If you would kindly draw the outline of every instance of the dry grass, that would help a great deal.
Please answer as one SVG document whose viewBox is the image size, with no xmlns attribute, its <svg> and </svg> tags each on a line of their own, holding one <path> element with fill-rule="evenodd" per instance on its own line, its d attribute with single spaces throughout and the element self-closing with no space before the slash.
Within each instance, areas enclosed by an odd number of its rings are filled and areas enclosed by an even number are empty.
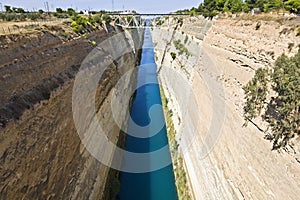
<svg viewBox="0 0 300 200">
<path fill-rule="evenodd" d="M 249 14 L 242 14 L 238 15 L 236 19 L 238 20 L 242 20 L 257 21 L 272 21 L 277 22 L 282 25 L 284 24 L 287 25 L 295 25 L 300 24 L 300 18 L 298 17 L 288 17 L 281 14 L 274 13 L 272 14 L 266 13 L 262 13 L 260 14 L 253 15 Z"/>
<path fill-rule="evenodd" d="M 228 19 L 228 18 L 232 19 L 234 15 L 235 16 L 234 20 L 235 19 L 238 21 L 243 20 L 256 22 L 260 21 L 264 21 L 277 22 L 282 25 L 284 24 L 287 25 L 299 25 L 300 23 L 300 17 L 284 16 L 281 11 L 273 11 L 273 13 L 264 13 L 252 15 L 251 13 L 240 13 L 235 15 L 227 13 L 223 13 L 219 15 L 219 19 Z M 284 14 L 288 14 L 290 13 L 286 13 Z"/>
<path fill-rule="evenodd" d="M 13 21 L 7 22 L 0 22 L 0 35 L 19 34 L 35 32 L 35 31 L 40 29 L 44 26 L 46 25 L 49 26 L 57 26 L 62 25 L 65 20 L 57 19 L 56 20 L 46 21 L 38 21 L 36 22 L 32 21 L 14 22 Z"/>
</svg>

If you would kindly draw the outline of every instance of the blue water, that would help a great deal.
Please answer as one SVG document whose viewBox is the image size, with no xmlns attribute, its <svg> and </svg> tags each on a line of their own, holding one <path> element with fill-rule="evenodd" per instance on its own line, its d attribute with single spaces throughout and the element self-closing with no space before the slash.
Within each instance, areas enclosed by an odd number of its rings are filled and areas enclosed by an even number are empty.
<svg viewBox="0 0 300 200">
<path fill-rule="evenodd" d="M 155 112 L 155 116 L 153 118 L 163 120 L 162 127 L 153 127 L 153 119 L 151 120 L 149 116 L 149 110 L 153 105 L 157 104 L 161 105 L 161 101 L 159 87 L 157 79 L 156 67 L 154 59 L 154 52 L 150 29 L 145 29 L 144 40 L 144 44 L 143 46 L 140 67 L 138 73 L 138 84 L 141 84 L 150 82 L 152 83 L 144 85 L 136 90 L 136 94 L 133 100 L 131 110 L 131 118 L 138 126 L 145 126 L 149 125 L 149 128 L 134 134 L 142 136 L 143 138 L 132 136 L 127 134 L 125 147 L 127 151 L 138 153 L 146 153 L 155 151 L 160 149 L 168 144 L 165 122 L 162 110 Z M 168 153 L 167 158 L 170 164 L 158 170 L 145 173 L 135 173 L 121 172 L 120 180 L 121 184 L 119 196 L 121 200 L 171 200 L 178 199 L 176 189 L 174 175 L 169 150 Z M 133 125 L 129 122 L 128 129 L 130 131 L 134 131 L 135 129 Z M 151 158 L 145 162 L 150 165 L 153 165 Z M 158 133 L 153 134 L 152 131 L 158 129 Z M 166 157 L 165 155 L 161 157 Z"/>
</svg>

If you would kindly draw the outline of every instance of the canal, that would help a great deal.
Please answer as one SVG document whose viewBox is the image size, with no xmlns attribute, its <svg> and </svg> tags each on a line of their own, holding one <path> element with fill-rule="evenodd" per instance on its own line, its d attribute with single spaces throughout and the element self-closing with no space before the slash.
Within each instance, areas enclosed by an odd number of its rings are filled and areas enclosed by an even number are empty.
<svg viewBox="0 0 300 200">
<path fill-rule="evenodd" d="M 149 118 L 149 111 L 152 106 L 157 104 L 161 105 L 161 100 L 156 71 L 157 67 L 154 60 L 154 52 L 150 29 L 146 27 L 144 35 L 144 41 L 141 58 L 141 61 L 138 73 L 138 85 L 143 85 L 137 89 L 132 102 L 131 111 L 131 115 L 132 121 L 136 124 L 130 123 L 128 125 L 128 131 L 143 130 L 132 135 L 127 134 L 125 147 L 127 151 L 138 153 L 150 153 L 158 150 L 168 145 L 168 140 L 165 125 L 161 127 L 152 127 L 162 123 L 151 123 L 157 119 L 162 120 L 164 125 L 165 121 L 163 111 L 155 112 L 154 120 Z M 121 200 L 173 200 L 178 199 L 176 190 L 175 181 L 170 154 L 168 151 L 168 159 L 170 160 L 170 164 L 160 169 L 142 173 L 137 173 L 121 172 L 120 179 L 120 183 L 121 183 L 119 196 Z M 147 126 L 147 129 L 135 129 L 136 125 L 144 127 Z M 156 165 L 151 162 L 151 157 L 145 162 L 150 165 Z M 142 84 L 147 82 L 147 80 L 151 80 L 149 84 Z M 157 133 L 153 133 L 153 130 L 158 130 Z M 124 158 L 124 162 L 126 162 L 126 158 Z"/>
</svg>

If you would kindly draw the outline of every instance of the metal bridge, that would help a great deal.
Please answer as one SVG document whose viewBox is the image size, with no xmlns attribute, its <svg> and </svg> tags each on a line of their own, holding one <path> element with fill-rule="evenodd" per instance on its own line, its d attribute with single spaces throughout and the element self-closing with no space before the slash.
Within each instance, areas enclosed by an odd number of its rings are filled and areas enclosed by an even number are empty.
<svg viewBox="0 0 300 200">
<path fill-rule="evenodd" d="M 177 24 L 179 19 L 184 17 L 185 16 L 189 16 L 189 14 L 178 14 L 172 13 L 168 14 L 164 13 L 148 13 L 144 14 L 138 13 L 109 13 L 108 15 L 112 17 L 115 24 L 124 28 L 145 28 L 146 24 L 145 23 L 145 18 L 150 18 L 149 21 L 151 18 L 150 26 L 153 27 L 169 27 Z"/>
</svg>

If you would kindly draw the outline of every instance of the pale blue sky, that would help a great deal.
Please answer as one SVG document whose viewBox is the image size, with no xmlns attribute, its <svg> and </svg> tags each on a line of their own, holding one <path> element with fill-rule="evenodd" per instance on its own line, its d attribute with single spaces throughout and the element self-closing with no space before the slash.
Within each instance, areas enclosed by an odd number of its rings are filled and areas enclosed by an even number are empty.
<svg viewBox="0 0 300 200">
<path fill-rule="evenodd" d="M 69 7 L 73 7 L 75 9 L 82 10 L 86 9 L 97 10 L 112 10 L 112 0 L 78 0 L 74 1 L 68 0 L 0 0 L 0 3 L 2 3 L 2 6 L 7 5 L 18 7 L 22 7 L 26 10 L 36 10 L 41 9 L 45 10 L 44 2 L 48 1 L 49 7 L 51 11 L 53 8 L 60 7 L 65 9 Z M 187 8 L 196 7 L 204 0 L 150 0 L 146 1 L 142 0 L 114 0 L 114 10 L 123 10 L 123 4 L 125 10 L 135 10 L 141 13 L 153 13 L 157 12 L 166 13 L 177 10 Z"/>
</svg>

